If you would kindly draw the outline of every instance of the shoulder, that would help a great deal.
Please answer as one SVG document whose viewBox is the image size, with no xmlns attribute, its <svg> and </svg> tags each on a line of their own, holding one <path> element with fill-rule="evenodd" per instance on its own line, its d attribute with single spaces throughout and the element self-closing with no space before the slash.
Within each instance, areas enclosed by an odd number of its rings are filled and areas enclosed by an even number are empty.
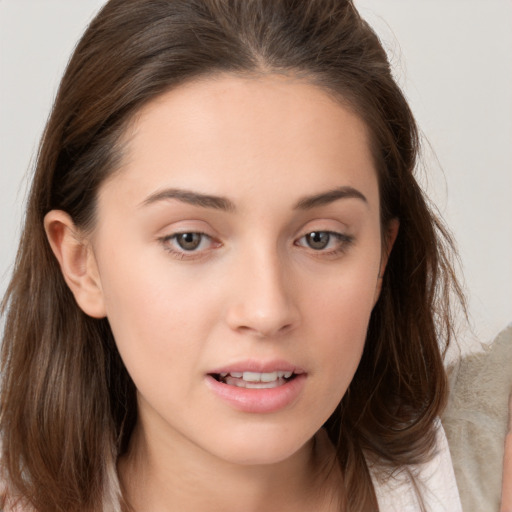
<svg viewBox="0 0 512 512">
<path fill-rule="evenodd" d="M 420 494 L 427 512 L 462 512 L 462 510 L 446 436 L 440 421 L 436 423 L 437 431 L 436 443 L 437 447 L 434 457 L 426 463 L 407 467 L 385 478 L 372 471 L 372 478 L 379 505 L 380 512 L 417 512 L 419 508 L 418 493 Z"/>
<path fill-rule="evenodd" d="M 18 502 L 13 502 L 12 500 L 6 499 L 4 495 L 0 495 L 0 512 L 34 512 L 33 509 L 22 505 Z"/>
<path fill-rule="evenodd" d="M 9 497 L 9 493 L 6 485 L 4 480 L 0 479 L 0 512 L 35 512 L 33 508 L 22 504 L 20 500 Z"/>
<path fill-rule="evenodd" d="M 18 501 L 14 502 L 11 500 L 6 500 L 4 496 L 0 496 L 0 512 L 35 512 L 33 508 L 21 505 Z"/>
</svg>

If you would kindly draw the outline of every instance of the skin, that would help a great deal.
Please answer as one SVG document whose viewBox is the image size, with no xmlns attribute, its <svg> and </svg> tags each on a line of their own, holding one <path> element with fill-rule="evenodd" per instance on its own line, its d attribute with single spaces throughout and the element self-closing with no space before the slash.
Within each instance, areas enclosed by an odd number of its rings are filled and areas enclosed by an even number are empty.
<svg viewBox="0 0 512 512">
<path fill-rule="evenodd" d="M 320 430 L 345 393 L 361 358 L 369 317 L 378 298 L 388 253 L 399 227 L 395 221 L 381 234 L 378 184 L 365 125 L 355 114 L 317 87 L 292 77 L 276 76 L 247 77 L 222 75 L 186 84 L 152 101 L 141 111 L 126 134 L 127 150 L 122 166 L 99 190 L 97 224 L 91 234 L 80 233 L 64 212 L 50 211 L 45 220 L 48 236 L 69 285 L 82 309 L 91 316 L 108 318 L 124 362 L 138 389 L 139 417 L 128 455 L 120 461 L 120 475 L 134 509 L 148 511 L 241 510 L 316 510 L 338 510 L 342 476 L 333 467 L 333 449 Z M 206 383 L 211 370 L 245 360 L 267 362 L 281 359 L 305 370 L 304 386 L 292 401 L 275 412 L 260 413 L 241 411 L 218 397 Z M 186 251 L 179 244 L 175 233 L 205 233 L 197 249 Z M 222 208 L 193 204 L 184 191 L 223 198 Z M 326 248 L 311 247 L 311 232 L 332 232 Z M 349 197 L 325 198 L 326 192 L 350 190 Z M 310 199 L 323 194 L 323 201 Z"/>
</svg>

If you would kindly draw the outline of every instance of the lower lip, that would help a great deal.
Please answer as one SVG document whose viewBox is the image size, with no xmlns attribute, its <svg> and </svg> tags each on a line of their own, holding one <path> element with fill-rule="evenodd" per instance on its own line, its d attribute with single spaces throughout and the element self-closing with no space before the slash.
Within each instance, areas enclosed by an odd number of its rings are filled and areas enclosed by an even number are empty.
<svg viewBox="0 0 512 512">
<path fill-rule="evenodd" d="M 239 411 L 251 413 L 270 413 L 278 411 L 292 405 L 298 398 L 303 389 L 306 378 L 306 374 L 301 374 L 279 386 L 274 388 L 260 389 L 249 389 L 225 384 L 208 375 L 206 381 L 211 390 L 219 397 Z"/>
</svg>

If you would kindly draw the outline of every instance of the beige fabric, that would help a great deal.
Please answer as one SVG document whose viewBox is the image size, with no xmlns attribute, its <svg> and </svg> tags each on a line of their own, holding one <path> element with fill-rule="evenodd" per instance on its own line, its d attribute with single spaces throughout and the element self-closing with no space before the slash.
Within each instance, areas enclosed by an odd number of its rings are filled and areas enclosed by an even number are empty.
<svg viewBox="0 0 512 512">
<path fill-rule="evenodd" d="M 464 512 L 499 512 L 500 503 L 503 456 L 508 414 L 508 399 L 512 389 L 512 323 L 488 346 L 483 347 L 482 351 L 465 357 L 454 367 L 449 370 L 452 383 L 452 390 L 447 409 L 442 419 L 449 444 Z"/>
</svg>

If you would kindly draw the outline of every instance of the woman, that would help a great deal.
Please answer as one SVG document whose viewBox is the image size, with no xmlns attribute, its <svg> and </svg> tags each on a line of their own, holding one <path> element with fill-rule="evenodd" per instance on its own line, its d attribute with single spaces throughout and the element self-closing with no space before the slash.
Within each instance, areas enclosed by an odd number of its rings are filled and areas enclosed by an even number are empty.
<svg viewBox="0 0 512 512">
<path fill-rule="evenodd" d="M 92 22 L 77 47 L 63 79 L 41 145 L 16 267 L 4 304 L 6 320 L 2 354 L 1 430 L 5 507 L 22 506 L 30 510 L 263 510 L 460 510 L 444 435 L 437 419 L 445 403 L 446 383 L 442 355 L 452 332 L 448 305 L 451 288 L 459 292 L 448 257 L 449 237 L 429 210 L 413 175 L 418 149 L 417 129 L 408 105 L 393 79 L 379 40 L 348 1 L 111 0 Z"/>
</svg>

